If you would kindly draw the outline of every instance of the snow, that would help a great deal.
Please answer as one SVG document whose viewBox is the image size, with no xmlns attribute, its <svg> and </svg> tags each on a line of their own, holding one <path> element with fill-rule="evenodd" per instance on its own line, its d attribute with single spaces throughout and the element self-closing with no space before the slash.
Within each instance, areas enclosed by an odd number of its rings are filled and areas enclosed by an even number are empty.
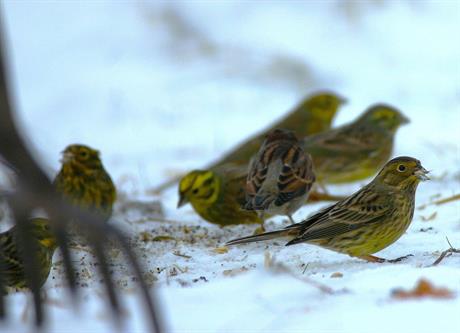
<svg viewBox="0 0 460 333">
<path fill-rule="evenodd" d="M 133 246 L 146 266 L 145 276 L 149 284 L 155 285 L 169 331 L 227 331 L 386 332 L 451 332 L 460 326 L 460 256 L 453 255 L 434 268 L 430 266 L 448 246 L 446 236 L 454 247 L 460 248 L 460 201 L 417 209 L 408 233 L 378 256 L 394 258 L 408 254 L 414 255 L 399 264 L 371 264 L 307 244 L 285 248 L 281 240 L 229 248 L 226 254 L 215 250 L 227 240 L 252 233 L 255 226 L 219 227 L 205 222 L 188 207 L 176 210 L 177 196 L 175 187 L 158 196 L 148 191 L 173 174 L 206 165 L 248 135 L 264 127 L 298 103 L 303 96 L 320 89 L 335 90 L 350 101 L 338 114 L 336 126 L 356 118 L 369 104 L 383 101 L 399 107 L 412 121 L 398 132 L 394 154 L 418 157 L 435 178 L 419 186 L 416 207 L 460 192 L 460 62 L 460 43 L 455 42 L 460 32 L 460 4 L 456 1 L 370 2 L 350 1 L 260 2 L 46 2 L 9 0 L 1 3 L 11 48 L 10 52 L 19 119 L 43 166 L 52 177 L 59 167 L 59 153 L 68 143 L 83 142 L 101 150 L 104 163 L 112 175 L 121 193 L 114 221 L 130 235 Z M 82 304 L 78 311 L 73 308 L 62 285 L 62 264 L 57 253 L 52 274 L 45 287 L 49 298 L 47 307 L 53 320 L 48 328 L 52 332 L 113 332 L 91 253 L 75 250 L 75 261 L 82 263 Z M 113 249 L 114 275 L 123 292 L 127 323 L 123 331 L 146 331 L 141 301 L 135 297 L 136 285 L 117 251 Z M 444 300 L 396 301 L 390 295 L 395 288 L 412 289 L 421 277 L 456 292 L 456 299 Z M 20 293 L 7 297 L 13 306 L 13 318 L 1 327 L 2 332 L 25 331 L 33 316 L 22 317 L 27 297 Z M 352 193 L 366 182 L 328 187 L 331 193 Z M 298 221 L 328 203 L 305 206 L 293 216 Z M 271 231 L 287 222 L 277 217 L 266 225 Z M 333 293 L 322 292 L 314 283 L 329 287 Z M 340 279 L 330 277 L 337 272 L 344 274 Z M 157 236 L 171 237 L 157 242 Z"/>
</svg>

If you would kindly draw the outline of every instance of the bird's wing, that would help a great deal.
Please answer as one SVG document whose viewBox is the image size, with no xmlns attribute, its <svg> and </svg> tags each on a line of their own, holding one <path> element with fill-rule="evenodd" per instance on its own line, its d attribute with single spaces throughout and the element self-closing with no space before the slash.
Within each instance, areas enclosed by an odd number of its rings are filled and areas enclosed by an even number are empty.
<svg viewBox="0 0 460 333">
<path fill-rule="evenodd" d="M 278 206 L 280 206 L 296 197 L 304 195 L 312 186 L 315 179 L 311 158 L 308 153 L 307 155 L 300 146 L 294 145 L 288 149 L 282 159 L 283 166 L 277 182 L 279 193 L 275 203 Z"/>
<path fill-rule="evenodd" d="M 290 227 L 300 229 L 299 236 L 288 243 L 289 245 L 316 239 L 329 238 L 355 230 L 371 223 L 377 223 L 381 220 L 394 209 L 392 203 L 391 194 L 386 194 L 374 191 L 372 186 L 365 187 L 348 198 L 337 203 L 325 209 L 305 220 Z"/>
<path fill-rule="evenodd" d="M 246 193 L 249 198 L 255 197 L 265 181 L 267 177 L 270 160 L 266 151 L 263 147 L 251 160 L 247 177 L 246 184 Z"/>
<path fill-rule="evenodd" d="M 370 151 L 375 149 L 375 140 L 371 140 L 371 136 L 376 135 L 375 133 L 369 133 L 364 129 L 355 128 L 352 124 L 347 126 L 326 132 L 324 132 L 314 136 L 306 137 L 303 141 L 303 146 L 305 150 L 315 156 L 324 154 L 328 154 L 338 152 L 342 153 L 347 152 L 351 153 L 355 152 Z"/>
</svg>

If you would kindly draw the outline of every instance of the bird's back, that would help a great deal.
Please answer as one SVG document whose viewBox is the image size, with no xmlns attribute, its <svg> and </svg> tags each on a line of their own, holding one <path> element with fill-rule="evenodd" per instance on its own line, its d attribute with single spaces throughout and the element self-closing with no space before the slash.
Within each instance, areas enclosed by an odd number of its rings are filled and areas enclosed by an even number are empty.
<svg viewBox="0 0 460 333">
<path fill-rule="evenodd" d="M 305 138 L 302 143 L 304 150 L 311 154 L 318 180 L 327 183 L 339 183 L 350 182 L 367 178 L 374 175 L 385 163 L 390 158 L 393 148 L 393 136 L 390 132 L 364 124 L 352 123 L 338 128 Z"/>
<path fill-rule="evenodd" d="M 288 140 L 281 140 L 267 143 L 261 149 L 255 157 L 250 167 L 250 173 L 248 177 L 246 189 L 247 194 L 246 199 L 246 209 L 264 211 L 270 214 L 284 214 L 289 215 L 296 210 L 306 199 L 309 191 L 315 179 L 311 169 L 312 169 L 310 158 L 297 144 Z"/>
</svg>

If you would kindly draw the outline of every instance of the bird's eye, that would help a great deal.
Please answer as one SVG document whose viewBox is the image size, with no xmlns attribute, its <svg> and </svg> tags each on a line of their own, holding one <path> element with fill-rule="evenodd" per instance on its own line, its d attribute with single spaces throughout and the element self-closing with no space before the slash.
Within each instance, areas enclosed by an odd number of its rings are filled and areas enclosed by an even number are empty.
<svg viewBox="0 0 460 333">
<path fill-rule="evenodd" d="M 80 156 L 84 158 L 87 158 L 88 156 L 88 152 L 86 151 L 82 151 L 81 153 L 80 151 Z"/>
<path fill-rule="evenodd" d="M 407 168 L 403 165 L 401 163 L 398 167 L 398 171 L 400 172 L 404 172 L 406 169 Z"/>
<path fill-rule="evenodd" d="M 197 194 L 198 193 L 198 189 L 197 188 L 192 191 L 193 194 Z"/>
</svg>

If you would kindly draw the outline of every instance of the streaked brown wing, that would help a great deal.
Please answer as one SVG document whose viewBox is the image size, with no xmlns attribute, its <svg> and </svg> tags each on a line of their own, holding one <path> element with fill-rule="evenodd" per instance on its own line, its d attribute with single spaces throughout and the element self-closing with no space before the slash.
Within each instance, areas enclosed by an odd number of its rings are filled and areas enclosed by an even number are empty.
<svg viewBox="0 0 460 333">
<path fill-rule="evenodd" d="M 248 176 L 246 182 L 246 194 L 250 197 L 255 196 L 263 184 L 267 177 L 268 169 L 274 152 L 277 147 L 277 143 L 272 143 L 268 145 L 264 144 L 261 149 L 252 159 L 249 167 Z"/>
<path fill-rule="evenodd" d="M 336 236 L 361 227 L 370 223 L 378 223 L 386 215 L 393 210 L 392 200 L 388 200 L 388 195 L 376 194 L 369 185 L 362 189 L 350 197 L 331 206 L 304 221 L 299 223 L 304 225 L 304 229 L 299 234 L 299 236 L 288 243 L 290 245 L 315 239 L 328 238 Z"/>
<path fill-rule="evenodd" d="M 283 157 L 283 165 L 278 181 L 278 185 L 279 193 L 275 203 L 278 207 L 279 206 L 297 197 L 305 195 L 306 192 L 310 190 L 315 180 L 311 159 L 309 155 L 305 153 L 301 147 L 297 145 L 292 145 Z"/>
</svg>

